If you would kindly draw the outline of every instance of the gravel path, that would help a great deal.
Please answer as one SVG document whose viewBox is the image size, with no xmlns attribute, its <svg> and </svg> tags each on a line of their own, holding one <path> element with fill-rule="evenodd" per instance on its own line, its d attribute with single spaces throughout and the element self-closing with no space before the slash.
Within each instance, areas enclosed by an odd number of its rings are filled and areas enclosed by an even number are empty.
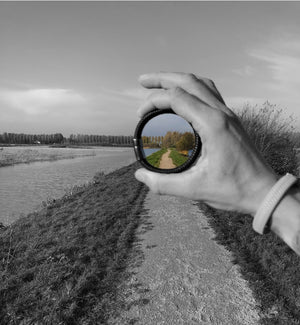
<svg viewBox="0 0 300 325">
<path fill-rule="evenodd" d="M 145 206 L 152 227 L 145 232 L 145 223 L 139 230 L 139 244 L 145 259 L 137 266 L 131 269 L 131 276 L 126 288 L 122 293 L 127 302 L 127 310 L 123 312 L 120 318 L 112 320 L 110 324 L 117 324 L 156 325 L 161 324 L 174 325 L 178 324 L 187 325 L 200 324 L 227 325 L 234 325 L 259 324 L 258 308 L 246 281 L 240 275 L 238 266 L 232 264 L 230 253 L 214 241 L 214 234 L 205 217 L 193 201 L 167 196 L 158 196 L 149 192 Z"/>
<path fill-rule="evenodd" d="M 168 151 L 164 154 L 162 156 L 160 162 L 159 168 L 164 169 L 171 169 L 177 167 L 173 164 L 173 160 L 169 157 L 171 151 L 169 148 Z"/>
</svg>

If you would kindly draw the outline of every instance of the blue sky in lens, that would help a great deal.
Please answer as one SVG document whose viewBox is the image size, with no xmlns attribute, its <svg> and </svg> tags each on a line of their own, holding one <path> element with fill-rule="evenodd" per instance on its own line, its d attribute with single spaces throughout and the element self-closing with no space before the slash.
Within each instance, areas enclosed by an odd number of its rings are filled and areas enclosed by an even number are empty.
<svg viewBox="0 0 300 325">
<path fill-rule="evenodd" d="M 160 71 L 177 71 L 190 72 L 213 79 L 229 107 L 240 108 L 246 103 L 259 105 L 267 100 L 281 108 L 287 115 L 294 114 L 298 130 L 300 125 L 300 2 L 278 1 L 249 1 L 165 2 L 123 2 L 47 1 L 17 2 L 6 1 L 0 3 L 0 132 L 50 133 L 61 132 L 67 137 L 70 133 L 132 135 L 138 120 L 136 111 L 149 92 L 141 88 L 137 78 L 142 73 Z"/>
<path fill-rule="evenodd" d="M 184 119 L 174 114 L 162 114 L 160 115 L 155 117 L 148 121 L 144 128 L 143 127 L 142 136 L 165 136 L 165 134 L 169 131 L 176 131 L 181 133 L 188 132 L 194 132 L 192 128 L 188 122 Z"/>
</svg>

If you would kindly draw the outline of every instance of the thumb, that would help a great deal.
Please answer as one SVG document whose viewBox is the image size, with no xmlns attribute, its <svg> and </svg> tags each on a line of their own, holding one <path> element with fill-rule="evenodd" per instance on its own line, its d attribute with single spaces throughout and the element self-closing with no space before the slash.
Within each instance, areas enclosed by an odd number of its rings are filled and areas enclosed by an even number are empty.
<svg viewBox="0 0 300 325">
<path fill-rule="evenodd" d="M 142 182 L 148 186 L 153 193 L 164 195 L 182 195 L 183 190 L 182 186 L 183 184 L 183 180 L 184 176 L 177 174 L 163 174 L 149 171 L 143 168 L 141 168 L 135 172 L 135 176 L 137 180 Z"/>
</svg>

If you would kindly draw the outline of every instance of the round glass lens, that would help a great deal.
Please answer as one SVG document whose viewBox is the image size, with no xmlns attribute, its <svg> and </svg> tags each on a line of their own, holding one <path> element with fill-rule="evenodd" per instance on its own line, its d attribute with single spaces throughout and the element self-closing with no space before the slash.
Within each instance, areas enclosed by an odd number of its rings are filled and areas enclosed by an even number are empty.
<svg viewBox="0 0 300 325">
<path fill-rule="evenodd" d="M 172 113 L 164 113 L 156 116 L 149 120 L 144 126 L 141 133 L 141 138 L 143 158 L 154 168 L 169 170 L 175 169 L 180 166 L 185 165 L 192 155 L 195 147 L 196 140 L 194 131 L 190 124 L 184 119 L 177 115 Z"/>
</svg>

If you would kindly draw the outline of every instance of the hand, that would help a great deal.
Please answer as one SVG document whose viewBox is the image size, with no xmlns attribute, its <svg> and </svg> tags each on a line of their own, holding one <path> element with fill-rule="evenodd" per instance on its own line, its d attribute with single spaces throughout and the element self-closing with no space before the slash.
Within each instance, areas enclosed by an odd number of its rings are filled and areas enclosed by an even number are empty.
<svg viewBox="0 0 300 325">
<path fill-rule="evenodd" d="M 156 73 L 140 76 L 140 83 L 147 88 L 156 88 L 138 111 L 139 117 L 154 109 L 172 108 L 176 113 L 191 123 L 193 127 L 200 137 L 202 142 L 202 153 L 195 165 L 180 174 L 160 174 L 143 169 L 139 169 L 136 173 L 136 178 L 146 184 L 154 193 L 181 196 L 202 201 L 216 208 L 254 214 L 263 199 L 270 189 L 277 182 L 277 177 L 275 173 L 267 164 L 251 142 L 237 117 L 226 105 L 219 92 L 212 81 L 208 79 L 197 77 L 191 74 L 175 73 Z"/>
</svg>

